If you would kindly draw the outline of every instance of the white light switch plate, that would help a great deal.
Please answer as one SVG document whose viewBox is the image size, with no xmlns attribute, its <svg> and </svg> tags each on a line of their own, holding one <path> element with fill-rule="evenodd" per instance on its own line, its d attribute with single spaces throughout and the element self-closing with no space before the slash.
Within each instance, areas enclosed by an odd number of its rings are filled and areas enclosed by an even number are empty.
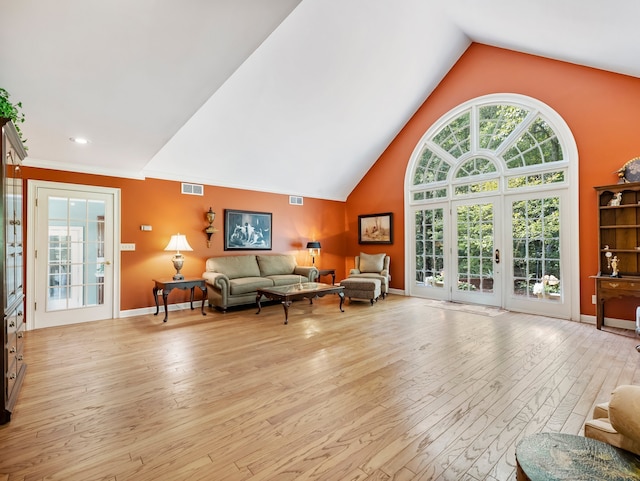
<svg viewBox="0 0 640 481">
<path fill-rule="evenodd" d="M 135 243 L 121 243 L 120 248 L 121 251 L 135 251 L 136 246 Z"/>
</svg>

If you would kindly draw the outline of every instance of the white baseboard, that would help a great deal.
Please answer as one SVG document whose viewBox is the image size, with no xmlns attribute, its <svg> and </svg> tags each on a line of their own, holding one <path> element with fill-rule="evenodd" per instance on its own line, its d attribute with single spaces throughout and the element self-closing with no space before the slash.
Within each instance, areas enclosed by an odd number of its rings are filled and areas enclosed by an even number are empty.
<svg viewBox="0 0 640 481">
<path fill-rule="evenodd" d="M 155 305 L 154 307 L 149 307 L 120 311 L 119 316 L 121 318 L 140 316 L 141 315 L 154 314 L 156 311 Z M 181 310 L 186 309 L 190 309 L 192 305 L 188 302 L 183 303 L 169 304 L 168 309 L 169 312 Z M 201 302 L 200 300 L 197 300 L 197 307 L 194 301 L 194 308 L 200 308 Z M 164 313 L 164 308 L 161 304 L 158 316 Z M 205 301 L 205 309 L 208 305 Z"/>
<path fill-rule="evenodd" d="M 624 329 L 635 330 L 635 321 L 611 318 L 605 317 L 604 322 L 604 326 L 609 327 Z M 580 322 L 596 325 L 596 316 L 592 315 L 586 315 L 580 314 Z"/>
<path fill-rule="evenodd" d="M 406 295 L 404 290 L 397 289 L 391 288 L 389 288 L 389 293 L 398 295 L 402 295 L 402 296 Z"/>
</svg>

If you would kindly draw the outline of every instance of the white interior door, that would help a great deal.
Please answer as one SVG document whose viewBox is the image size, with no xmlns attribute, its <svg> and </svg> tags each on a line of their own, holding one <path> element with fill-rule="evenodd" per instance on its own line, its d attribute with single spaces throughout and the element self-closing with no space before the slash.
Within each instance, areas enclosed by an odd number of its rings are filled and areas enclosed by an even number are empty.
<svg viewBox="0 0 640 481">
<path fill-rule="evenodd" d="M 38 183 L 32 189 L 34 229 L 33 236 L 35 240 L 33 258 L 34 267 L 32 316 L 34 329 L 117 317 L 115 273 L 120 264 L 113 254 L 117 251 L 115 220 L 119 195 L 118 189 L 105 189 L 88 186 L 73 186 L 66 184 Z"/>
</svg>

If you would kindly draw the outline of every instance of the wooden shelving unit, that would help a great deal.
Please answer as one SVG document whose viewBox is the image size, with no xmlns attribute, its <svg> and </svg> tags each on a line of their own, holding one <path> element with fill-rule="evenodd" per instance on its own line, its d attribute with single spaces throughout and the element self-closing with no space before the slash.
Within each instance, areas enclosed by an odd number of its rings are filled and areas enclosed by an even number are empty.
<svg viewBox="0 0 640 481">
<path fill-rule="evenodd" d="M 629 296 L 640 297 L 640 183 L 625 183 L 595 187 L 598 197 L 599 272 L 595 278 L 596 282 L 597 314 L 597 328 L 601 329 L 604 322 L 604 302 L 609 299 Z M 613 270 L 611 261 L 616 257 L 619 275 L 612 276 Z"/>
</svg>

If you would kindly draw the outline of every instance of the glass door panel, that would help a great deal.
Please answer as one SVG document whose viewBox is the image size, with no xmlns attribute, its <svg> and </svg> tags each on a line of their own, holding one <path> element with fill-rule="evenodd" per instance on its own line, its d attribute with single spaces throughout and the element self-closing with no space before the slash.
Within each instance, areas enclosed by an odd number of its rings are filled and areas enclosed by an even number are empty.
<svg viewBox="0 0 640 481">
<path fill-rule="evenodd" d="M 105 202 L 100 200 L 92 200 L 76 198 L 50 197 L 48 204 L 48 230 L 49 234 L 48 251 L 48 293 L 46 307 L 47 311 L 61 310 L 99 305 L 105 300 L 99 293 L 103 287 L 104 257 L 104 241 L 101 234 L 104 230 Z"/>
<path fill-rule="evenodd" d="M 551 197 L 539 199 L 521 200 L 513 203 L 512 237 L 513 241 L 513 295 L 525 297 L 531 299 L 559 300 L 561 296 L 559 199 L 559 197 Z"/>
<path fill-rule="evenodd" d="M 531 194 L 510 200 L 510 231 L 513 239 L 510 263 L 508 308 L 522 310 L 534 313 L 564 317 L 569 315 L 570 307 L 565 298 L 565 267 L 562 238 L 568 238 L 567 228 L 562 221 L 562 195 L 550 192 L 546 194 Z"/>
<path fill-rule="evenodd" d="M 434 207 L 432 208 L 418 209 L 414 210 L 414 237 L 415 241 L 413 247 L 414 251 L 413 278 L 411 289 L 412 295 L 425 295 L 432 297 L 445 298 L 448 294 L 445 264 L 445 207 Z"/>
<path fill-rule="evenodd" d="M 477 199 L 473 202 L 455 202 L 454 207 L 456 225 L 454 231 L 454 248 L 453 265 L 456 280 L 452 290 L 452 300 L 474 303 L 501 306 L 499 268 L 500 259 L 496 245 L 496 220 L 495 216 L 497 199 L 493 199 L 489 201 Z"/>
</svg>

